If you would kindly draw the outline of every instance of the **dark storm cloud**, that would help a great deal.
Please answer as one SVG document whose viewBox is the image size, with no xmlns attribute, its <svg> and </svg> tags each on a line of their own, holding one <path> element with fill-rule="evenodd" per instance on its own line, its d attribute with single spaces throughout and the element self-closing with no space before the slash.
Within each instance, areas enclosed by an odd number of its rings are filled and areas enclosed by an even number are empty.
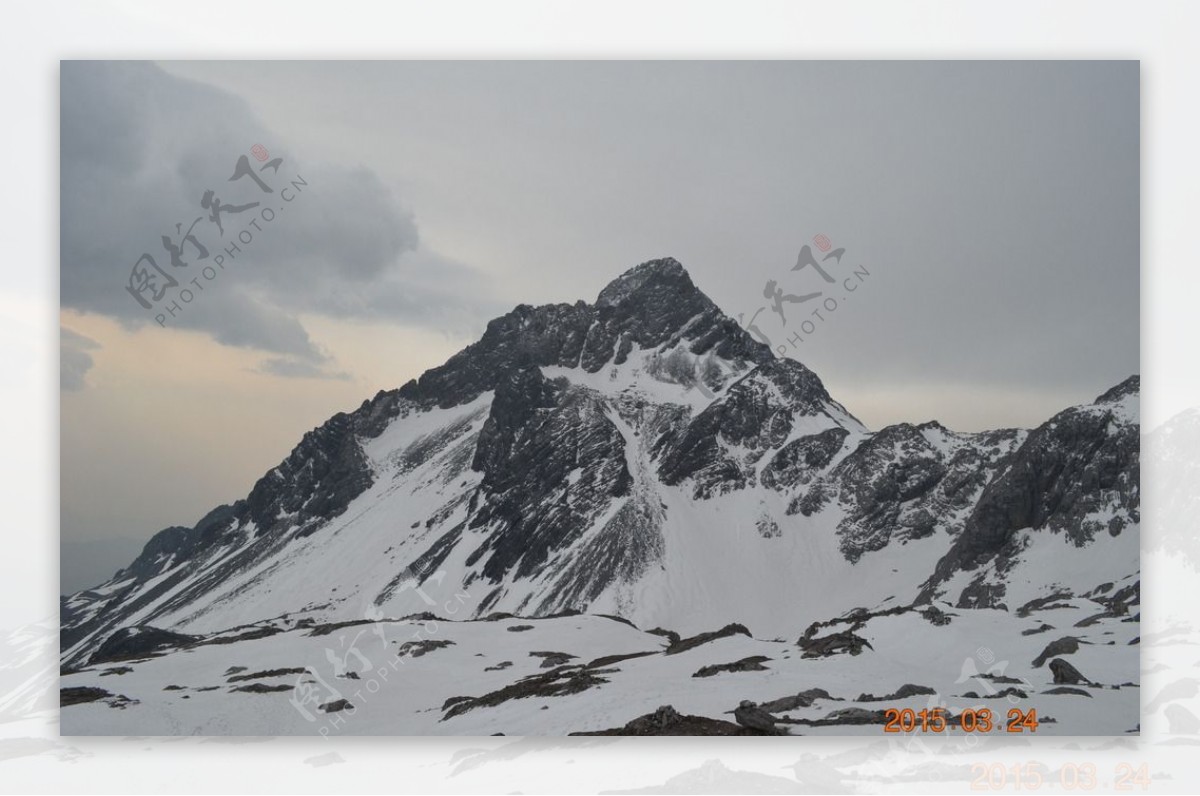
<svg viewBox="0 0 1200 796">
<path fill-rule="evenodd" d="M 65 62 L 61 74 L 62 224 L 61 228 L 62 306 L 111 316 L 132 327 L 153 324 L 162 307 L 144 310 L 125 288 L 132 267 L 144 252 L 185 285 L 236 240 L 251 218 L 259 217 L 254 242 L 234 252 L 216 278 L 199 280 L 194 299 L 166 321 L 169 326 L 203 331 L 222 344 L 264 350 L 279 355 L 262 369 L 277 375 L 318 376 L 328 364 L 298 317 L 311 312 L 346 319 L 383 319 L 436 327 L 473 322 L 471 291 L 480 278 L 463 266 L 421 251 L 415 220 L 369 166 L 332 167 L 287 150 L 287 131 L 264 130 L 245 98 L 168 74 L 155 64 L 140 62 Z M 261 178 L 280 187 L 299 177 L 305 184 L 288 204 L 259 190 L 248 178 L 230 182 L 238 158 L 260 143 L 283 162 Z M 194 246 L 182 245 L 181 257 L 189 266 L 174 269 L 160 241 L 166 235 L 179 242 L 198 217 L 196 240 L 210 252 L 203 260 Z M 208 189 L 226 206 L 260 202 L 259 209 L 224 213 L 220 232 L 200 203 Z M 278 214 L 269 225 L 257 215 L 267 206 Z M 441 268 L 438 274 L 420 274 L 420 268 Z"/>
</svg>

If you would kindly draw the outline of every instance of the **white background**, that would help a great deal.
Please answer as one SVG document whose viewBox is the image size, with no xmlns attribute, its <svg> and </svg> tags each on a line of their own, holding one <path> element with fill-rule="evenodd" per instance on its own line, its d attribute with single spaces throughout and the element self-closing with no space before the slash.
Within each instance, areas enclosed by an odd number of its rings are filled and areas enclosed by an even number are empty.
<svg viewBox="0 0 1200 796">
<path fill-rule="evenodd" d="M 27 2 L 5 4 L 0 21 L 4 186 L 0 196 L 3 243 L 0 288 L 0 494 L 4 539 L 0 580 L 0 789 L 16 791 L 182 792 L 215 791 L 591 792 L 600 790 L 794 792 L 819 790 L 929 792 L 970 790 L 973 764 L 1039 764 L 1050 786 L 1081 771 L 1081 791 L 1113 791 L 1117 766 L 1146 764 L 1153 792 L 1193 792 L 1200 779 L 1200 737 L 1179 711 L 1200 715 L 1200 634 L 1194 617 L 1197 558 L 1154 551 L 1160 534 L 1193 537 L 1191 517 L 1145 510 L 1142 738 L 1002 741 L 859 739 L 317 739 L 59 739 L 56 711 L 58 513 L 58 59 L 67 58 L 1115 58 L 1141 60 L 1143 121 L 1142 302 L 1144 428 L 1147 432 L 1200 401 L 1200 359 L 1195 352 L 1200 282 L 1194 216 L 1200 191 L 1197 56 L 1198 5 L 1186 2 L 787 2 L 721 4 L 712 2 L 494 2 L 406 4 L 259 2 Z M 1154 462 L 1145 457 L 1143 484 L 1177 475 Z M 1011 772 L 1001 790 L 1015 790 Z"/>
</svg>

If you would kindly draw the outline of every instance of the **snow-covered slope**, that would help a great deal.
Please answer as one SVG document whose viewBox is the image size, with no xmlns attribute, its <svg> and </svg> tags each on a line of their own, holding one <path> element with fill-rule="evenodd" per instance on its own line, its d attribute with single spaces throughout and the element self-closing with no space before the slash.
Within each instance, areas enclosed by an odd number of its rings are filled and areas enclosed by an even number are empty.
<svg viewBox="0 0 1200 796">
<path fill-rule="evenodd" d="M 113 637 L 144 626 L 194 637 L 251 635 L 313 623 L 394 619 L 427 611 L 453 597 L 463 616 L 480 619 L 499 611 L 536 618 L 573 610 L 618 615 L 643 628 L 662 627 L 687 635 L 738 621 L 762 638 L 794 636 L 811 624 L 858 610 L 947 603 L 961 609 L 1014 610 L 1036 598 L 1100 599 L 1127 607 L 1138 575 L 1138 386 L 1136 376 L 1087 405 L 1066 410 L 1037 429 L 963 434 L 934 423 L 894 425 L 872 433 L 829 394 L 817 375 L 796 361 L 777 358 L 705 297 L 675 260 L 638 265 L 606 287 L 594 304 L 520 306 L 489 324 L 481 340 L 398 390 L 382 392 L 351 413 L 337 415 L 312 432 L 240 502 L 217 508 L 193 528 L 171 527 L 154 536 L 138 559 L 108 582 L 63 599 L 62 658 L 66 667 L 84 666 Z"/>
</svg>

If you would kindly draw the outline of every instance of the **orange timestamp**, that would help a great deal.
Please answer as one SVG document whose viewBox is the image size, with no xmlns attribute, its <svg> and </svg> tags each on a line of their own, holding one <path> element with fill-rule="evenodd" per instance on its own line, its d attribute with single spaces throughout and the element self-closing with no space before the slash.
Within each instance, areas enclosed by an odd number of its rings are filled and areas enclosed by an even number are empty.
<svg viewBox="0 0 1200 796">
<path fill-rule="evenodd" d="M 944 708 L 914 710 L 910 708 L 888 708 L 884 710 L 885 717 L 884 732 L 891 733 L 929 732 L 938 733 L 959 729 L 965 732 L 983 733 L 997 731 L 1012 733 L 1036 732 L 1038 727 L 1037 710 L 1031 709 L 1011 708 L 1001 721 L 990 708 L 966 709 L 957 714 L 951 714 Z"/>
</svg>

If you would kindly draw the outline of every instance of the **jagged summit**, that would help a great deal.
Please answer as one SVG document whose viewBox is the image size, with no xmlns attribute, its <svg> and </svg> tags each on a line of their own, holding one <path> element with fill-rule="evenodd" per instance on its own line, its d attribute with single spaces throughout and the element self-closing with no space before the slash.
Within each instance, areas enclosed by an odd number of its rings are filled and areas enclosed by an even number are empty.
<svg viewBox="0 0 1200 796">
<path fill-rule="evenodd" d="M 667 257 L 644 262 L 630 269 L 612 281 L 600 292 L 595 303 L 597 307 L 615 306 L 642 292 L 649 294 L 683 296 L 700 292 L 694 284 L 685 268 L 675 258 Z"/>
<path fill-rule="evenodd" d="M 1140 374 L 1134 374 L 1108 390 L 1096 398 L 1094 404 L 1111 403 L 1115 403 L 1121 401 L 1128 396 L 1140 394 Z"/>
<path fill-rule="evenodd" d="M 697 369 L 708 364 L 704 358 L 713 357 L 736 376 L 774 357 L 769 347 L 756 340 L 698 288 L 682 265 L 671 257 L 644 262 L 621 275 L 602 290 L 594 306 L 580 300 L 573 304 L 521 305 L 489 323 L 481 339 L 400 389 L 401 397 L 446 408 L 468 402 L 492 388 L 515 369 L 533 367 L 577 368 L 595 374 L 607 365 L 624 365 L 635 350 L 667 355 L 679 350 L 690 358 L 688 367 Z"/>
</svg>

